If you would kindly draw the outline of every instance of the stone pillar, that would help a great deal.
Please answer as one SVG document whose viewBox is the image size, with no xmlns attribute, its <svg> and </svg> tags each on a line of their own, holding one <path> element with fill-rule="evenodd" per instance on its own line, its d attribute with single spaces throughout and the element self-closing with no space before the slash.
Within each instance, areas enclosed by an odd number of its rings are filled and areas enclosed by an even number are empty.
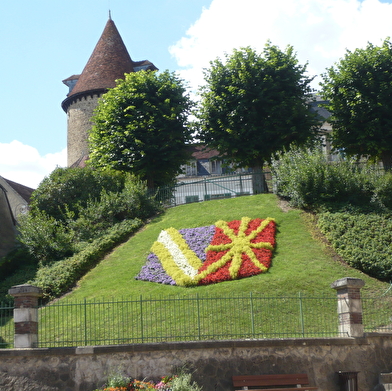
<svg viewBox="0 0 392 391">
<path fill-rule="evenodd" d="M 362 304 L 361 302 L 360 289 L 366 284 L 362 279 L 346 277 L 341 279 L 340 279 L 331 284 L 331 288 L 337 290 L 339 323 L 339 331 L 341 334 L 345 334 L 350 337 L 363 337 L 364 331 L 362 320 Z"/>
<path fill-rule="evenodd" d="M 8 292 L 12 296 L 14 297 L 14 345 L 15 348 L 33 348 L 38 346 L 38 300 L 42 295 L 42 290 L 39 288 L 28 284 L 24 284 L 11 287 Z"/>
</svg>

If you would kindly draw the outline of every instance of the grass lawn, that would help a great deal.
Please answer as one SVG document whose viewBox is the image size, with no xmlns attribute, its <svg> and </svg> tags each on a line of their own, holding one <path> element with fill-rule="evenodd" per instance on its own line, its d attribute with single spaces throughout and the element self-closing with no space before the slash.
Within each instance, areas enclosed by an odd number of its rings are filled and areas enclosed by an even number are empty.
<svg viewBox="0 0 392 391">
<path fill-rule="evenodd" d="M 242 293 L 247 294 L 251 292 L 268 296 L 296 296 L 300 292 L 306 295 L 318 296 L 326 294 L 334 296 L 335 292 L 330 288 L 330 284 L 337 279 L 348 276 L 365 279 L 366 284 L 363 292 L 383 293 L 389 286 L 333 259 L 319 240 L 315 239 L 309 224 L 300 210 L 291 210 L 285 211 L 280 208 L 277 197 L 271 194 L 258 195 L 183 205 L 172 208 L 154 219 L 140 231 L 106 257 L 79 282 L 79 286 L 66 296 L 68 300 L 133 297 L 141 295 L 151 297 L 199 295 L 217 295 L 222 296 L 233 293 Z M 178 229 L 202 226 L 213 224 L 218 220 L 230 221 L 244 216 L 255 218 L 274 217 L 277 223 L 277 245 L 272 261 L 272 265 L 267 273 L 248 278 L 211 285 L 187 288 L 134 280 L 146 259 L 152 244 L 157 238 L 161 230 L 171 227 Z"/>
<path fill-rule="evenodd" d="M 331 283 L 342 277 L 357 277 L 366 281 L 362 293 L 368 296 L 381 295 L 388 290 L 389 284 L 381 282 L 340 262 L 323 243 L 309 216 L 302 211 L 293 209 L 283 210 L 277 197 L 272 193 L 184 205 L 169 209 L 154 219 L 125 243 L 117 247 L 80 280 L 77 287 L 60 299 L 40 310 L 40 346 L 79 346 L 93 344 L 106 344 L 204 339 L 295 337 L 301 336 L 301 330 L 305 330 L 307 336 L 319 336 L 321 332 L 329 336 L 335 336 L 337 331 L 336 292 L 330 288 Z M 149 253 L 151 245 L 157 238 L 161 230 L 171 227 L 178 229 L 210 225 L 218 221 L 240 219 L 245 216 L 252 218 L 275 218 L 277 225 L 277 244 L 270 269 L 265 273 L 247 278 L 210 285 L 185 288 L 135 280 Z M 383 323 L 372 316 L 365 321 L 376 328 Z M 383 318 L 389 320 L 390 308 L 387 304 Z M 298 308 L 303 306 L 306 313 L 303 320 Z M 5 341 L 12 342 L 12 334 L 10 330 Z M 381 302 L 377 299 L 372 306 L 376 308 Z M 304 298 L 299 305 L 299 297 Z M 377 315 L 383 311 L 377 309 Z"/>
</svg>

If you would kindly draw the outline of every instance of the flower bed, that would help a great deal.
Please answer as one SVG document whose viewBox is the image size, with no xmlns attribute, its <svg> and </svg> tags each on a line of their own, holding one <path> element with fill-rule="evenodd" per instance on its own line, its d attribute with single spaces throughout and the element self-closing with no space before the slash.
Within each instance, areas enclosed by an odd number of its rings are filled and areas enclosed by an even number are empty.
<svg viewBox="0 0 392 391">
<path fill-rule="evenodd" d="M 267 271 L 271 263 L 272 253 L 275 246 L 275 239 L 276 225 L 274 219 L 270 218 L 264 219 L 252 219 L 244 217 L 240 220 L 235 220 L 227 222 L 221 220 L 210 226 L 177 230 L 172 228 L 161 231 L 157 240 L 152 247 L 146 263 L 135 279 L 166 284 L 184 286 L 205 285 L 235 279 L 253 276 Z"/>
<path fill-rule="evenodd" d="M 125 391 L 148 390 L 171 391 L 181 391 L 185 390 L 190 391 L 202 391 L 202 389 L 196 382 L 192 381 L 192 374 L 182 371 L 178 375 L 166 376 L 161 378 L 160 382 L 154 383 L 153 381 L 133 379 L 117 373 L 109 377 L 106 385 L 99 389 L 93 391 Z"/>
</svg>

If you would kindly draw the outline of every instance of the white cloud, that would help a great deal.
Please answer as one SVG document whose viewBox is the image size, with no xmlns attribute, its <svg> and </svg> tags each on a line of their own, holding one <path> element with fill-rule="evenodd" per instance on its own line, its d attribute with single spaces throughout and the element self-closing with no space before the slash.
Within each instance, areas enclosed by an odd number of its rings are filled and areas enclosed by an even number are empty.
<svg viewBox="0 0 392 391">
<path fill-rule="evenodd" d="M 64 167 L 66 166 L 66 149 L 56 153 L 51 153 L 41 156 L 36 148 L 23 144 L 20 142 L 15 140 L 9 143 L 0 143 L 0 175 L 5 178 L 29 187 L 36 188 L 41 181 L 54 170 L 57 166 Z"/>
<path fill-rule="evenodd" d="M 203 83 L 202 69 L 210 67 L 209 62 L 218 57 L 223 58 L 225 52 L 230 54 L 232 49 L 249 46 L 261 52 L 268 39 L 283 50 L 288 44 L 293 46 L 299 60 L 302 64 L 309 63 L 308 70 L 310 76 L 319 75 L 345 55 L 346 49 L 364 48 L 368 42 L 378 45 L 391 34 L 392 4 L 382 3 L 378 0 L 276 0 L 272 1 L 262 0 L 213 0 L 209 8 L 204 10 L 198 21 L 188 29 L 187 35 L 170 48 L 170 52 L 176 59 L 179 65 L 185 69 L 181 71 L 181 76 L 190 82 L 194 89 Z M 317 78 L 313 86 L 317 88 L 320 78 Z"/>
</svg>

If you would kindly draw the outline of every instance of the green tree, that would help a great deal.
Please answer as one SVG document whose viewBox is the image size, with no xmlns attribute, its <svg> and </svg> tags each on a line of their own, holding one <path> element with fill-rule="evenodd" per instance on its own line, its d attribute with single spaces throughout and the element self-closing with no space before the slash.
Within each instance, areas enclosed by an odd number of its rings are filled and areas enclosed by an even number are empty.
<svg viewBox="0 0 392 391">
<path fill-rule="evenodd" d="M 239 167 L 247 166 L 260 169 L 264 163 L 269 161 L 275 152 L 289 148 L 291 144 L 303 144 L 316 133 L 316 117 L 309 111 L 310 87 L 312 79 L 305 76 L 306 66 L 299 65 L 292 47 L 288 46 L 284 52 L 277 47 L 267 43 L 261 55 L 248 47 L 236 50 L 230 55 L 226 55 L 225 63 L 218 58 L 210 63 L 211 67 L 205 71 L 204 77 L 207 84 L 201 89 L 201 103 L 198 115 L 200 122 L 200 137 L 203 142 L 216 149 L 230 162 Z"/>
<path fill-rule="evenodd" d="M 162 73 L 147 71 L 141 71 L 124 75 L 126 79 L 117 81 L 117 86 L 106 93 L 99 102 L 92 120 L 94 124 L 89 136 L 90 148 L 89 162 L 95 167 L 108 167 L 118 170 L 132 172 L 147 182 L 149 188 L 171 183 L 180 171 L 180 166 L 188 160 L 187 150 L 185 144 L 190 140 L 191 132 L 187 122 L 188 114 L 192 108 L 192 103 L 181 80 L 173 73 L 166 71 Z"/>
<path fill-rule="evenodd" d="M 333 66 L 327 69 L 326 73 L 322 75 L 323 80 L 321 84 L 323 97 L 330 102 L 325 106 L 332 114 L 330 119 L 333 128 L 332 141 L 335 148 L 344 150 L 347 155 L 357 157 L 368 156 L 382 161 L 385 169 L 391 170 L 392 164 L 392 102 L 391 98 L 392 88 L 392 44 L 387 38 L 380 47 L 369 43 L 365 49 L 357 49 L 352 52 L 347 50 L 345 56 Z"/>
</svg>

